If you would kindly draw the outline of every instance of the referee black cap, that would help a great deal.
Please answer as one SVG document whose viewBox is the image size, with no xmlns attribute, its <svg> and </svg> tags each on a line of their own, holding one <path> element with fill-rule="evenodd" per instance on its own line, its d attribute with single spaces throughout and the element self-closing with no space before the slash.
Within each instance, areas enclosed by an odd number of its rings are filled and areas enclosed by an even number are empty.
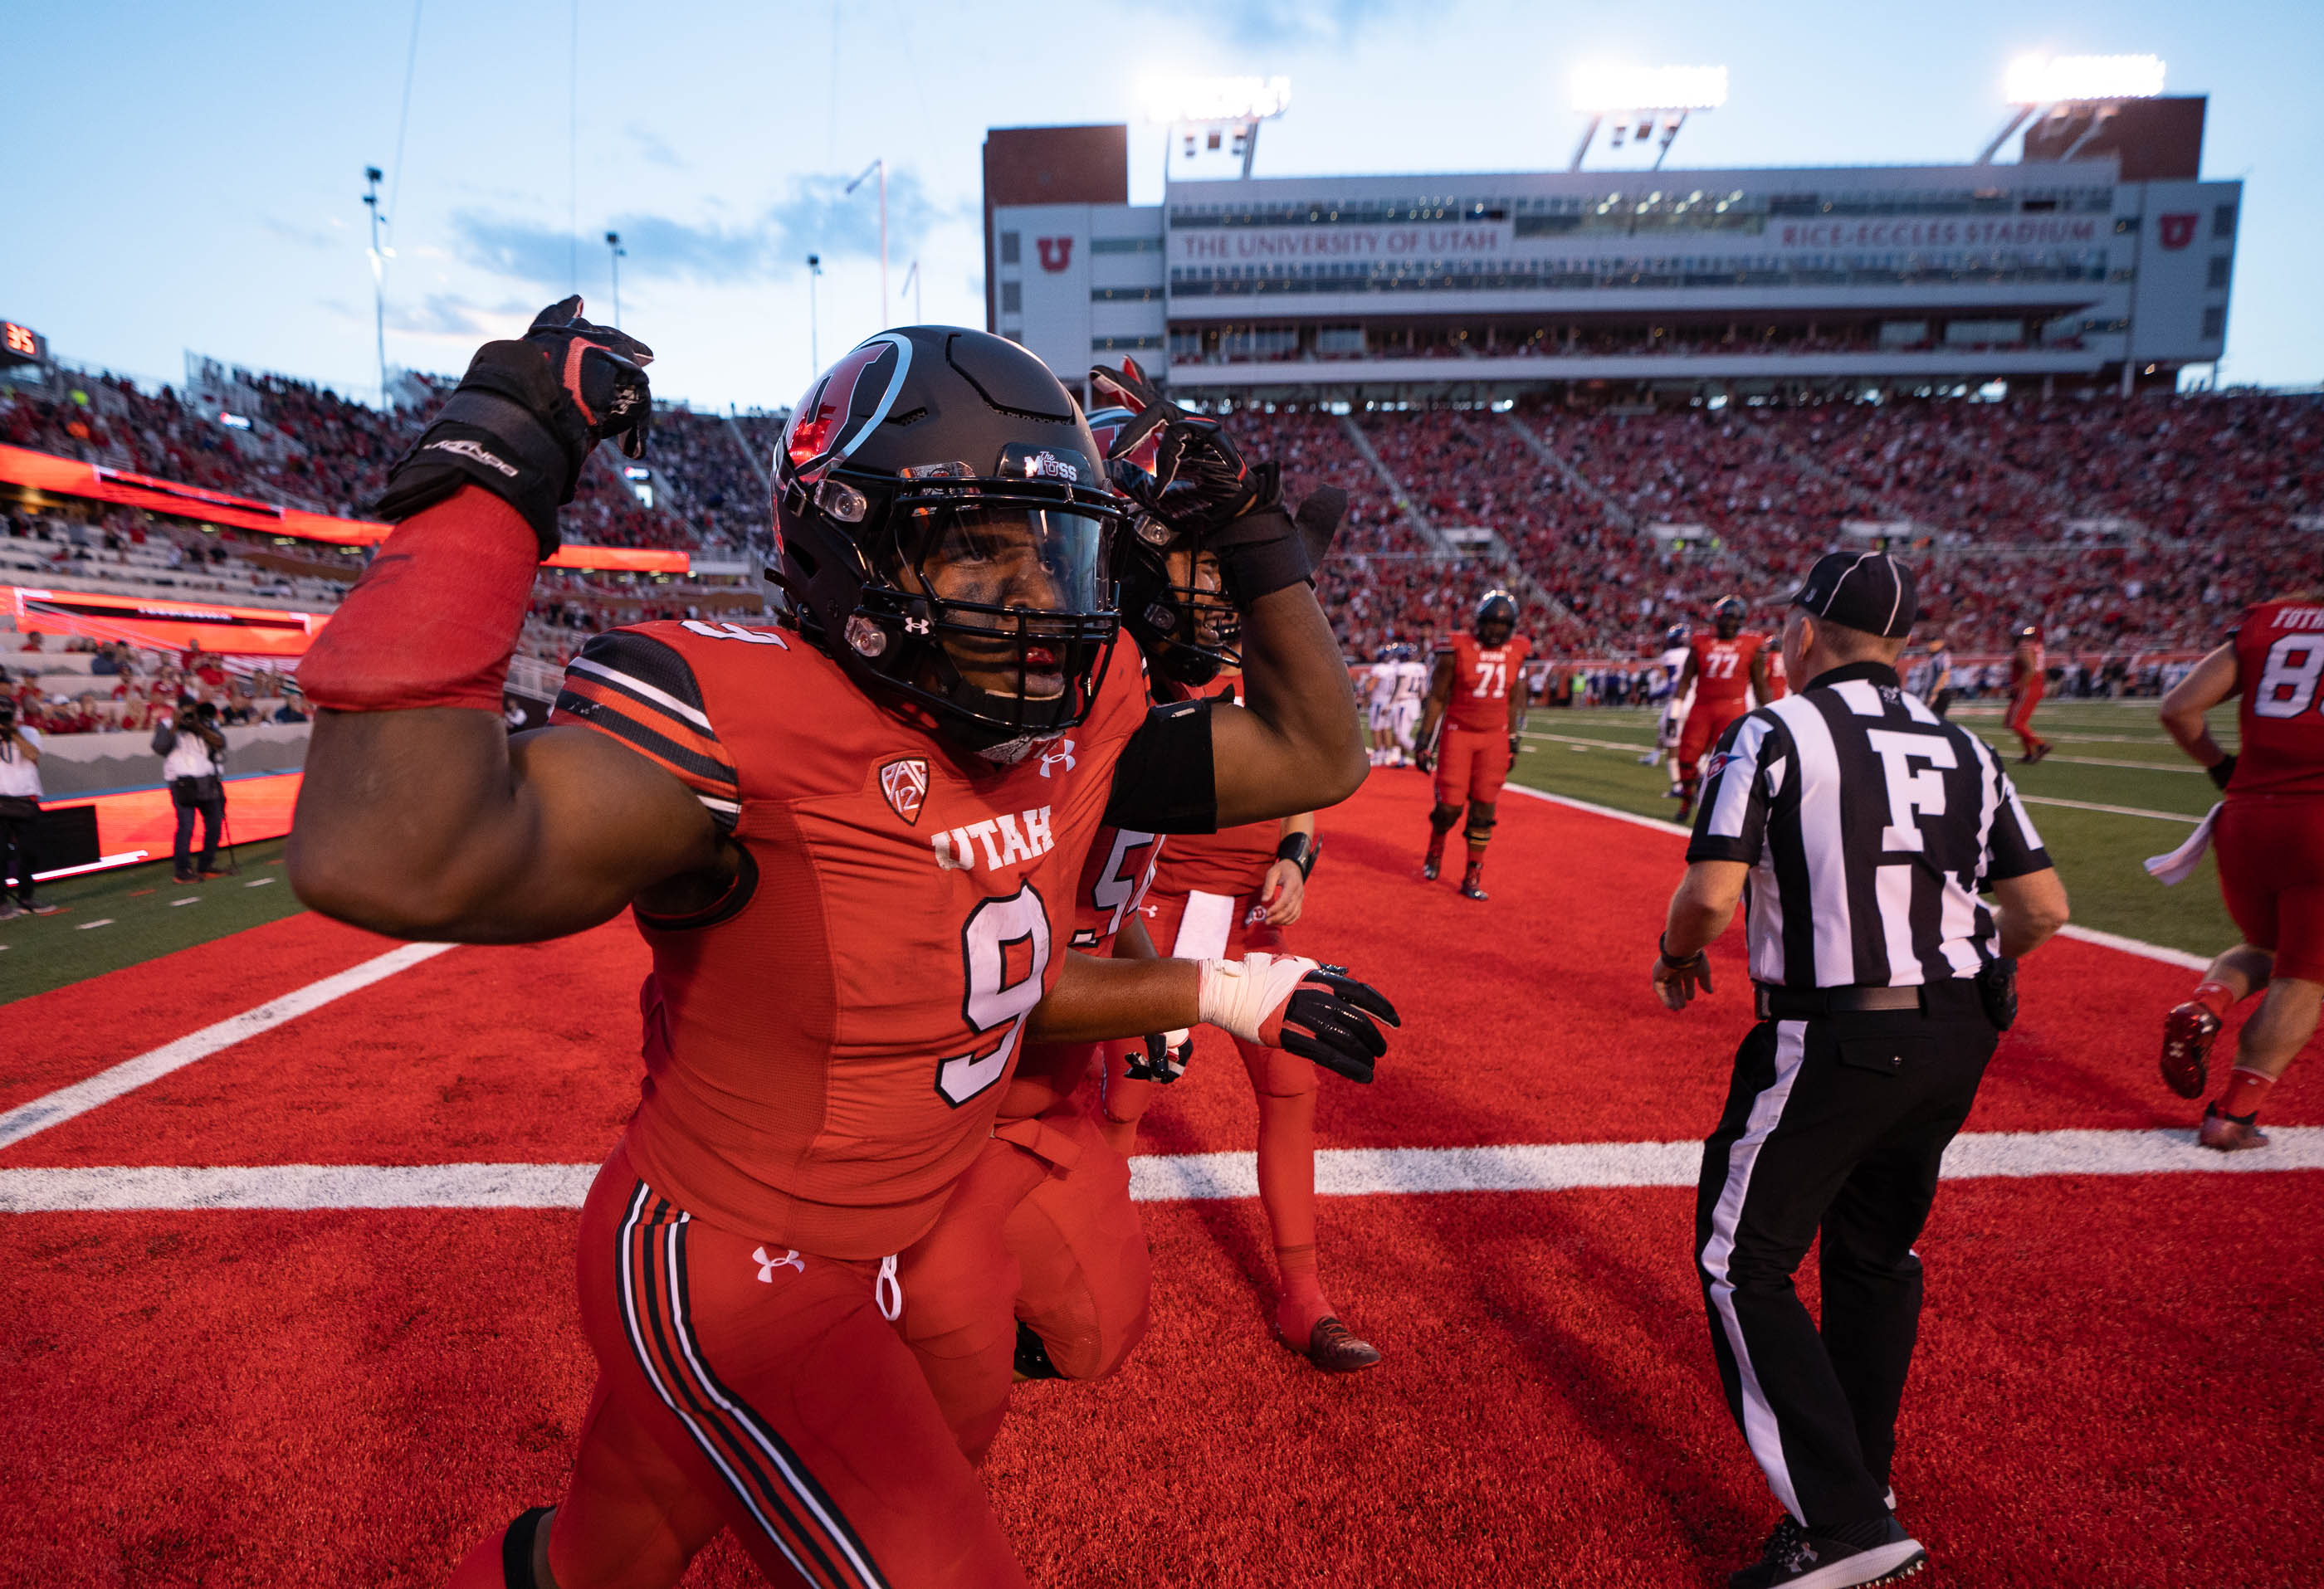
<svg viewBox="0 0 2324 1589">
<path fill-rule="evenodd" d="M 1792 604 L 1840 626 L 1890 638 L 1906 636 L 1917 617 L 1915 585 L 1911 570 L 1882 551 L 1859 553 L 1834 552 L 1817 561 Z"/>
</svg>

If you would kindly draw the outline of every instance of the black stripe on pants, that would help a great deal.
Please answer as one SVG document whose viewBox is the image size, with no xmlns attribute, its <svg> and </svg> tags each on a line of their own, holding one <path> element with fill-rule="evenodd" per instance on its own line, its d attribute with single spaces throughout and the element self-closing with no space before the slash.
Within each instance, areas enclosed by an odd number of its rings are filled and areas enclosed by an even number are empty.
<svg viewBox="0 0 2324 1589">
<path fill-rule="evenodd" d="M 1705 1147 L 1697 1202 L 1696 1250 L 1714 1348 L 1729 1408 L 1779 1501 L 1806 1527 L 1831 1527 L 1878 1516 L 1884 1511 L 1895 1419 L 1917 1332 L 1923 1287 L 1921 1262 L 1912 1249 L 1933 1199 L 1942 1153 L 1966 1117 L 1998 1035 L 1983 1015 L 1900 1012 L 1759 1023 L 1739 1045 L 1727 1107 Z M 1821 1332 L 1795 1292 L 1793 1275 L 1820 1232 L 1823 1326 Z"/>
</svg>

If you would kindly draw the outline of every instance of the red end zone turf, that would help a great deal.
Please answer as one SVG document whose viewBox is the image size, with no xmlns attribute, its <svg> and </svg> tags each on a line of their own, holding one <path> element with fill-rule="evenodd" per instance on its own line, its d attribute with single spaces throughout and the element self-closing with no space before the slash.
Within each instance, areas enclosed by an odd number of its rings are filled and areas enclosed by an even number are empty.
<svg viewBox="0 0 2324 1589">
<path fill-rule="evenodd" d="M 1750 1553 L 1774 1509 L 1720 1406 L 1689 1256 L 1691 1199 L 1680 1189 L 1330 1199 L 1323 1209 L 1326 1285 L 1388 1363 L 1351 1381 L 1316 1376 L 1265 1336 L 1268 1242 L 1255 1202 L 1146 1205 L 1158 1277 L 1155 1330 L 1127 1372 L 1108 1384 L 1026 1386 L 988 1469 L 997 1503 L 1037 1583 L 1705 1584 Z M 0 1580 L 65 1584 L 438 1584 L 466 1543 L 559 1485 L 590 1373 L 572 1307 L 568 1210 L 0 1215 Z M 2280 1173 L 1949 1182 L 1924 1244 L 1931 1294 L 1897 1474 L 1904 1516 L 1938 1555 L 1938 1581 L 1976 1584 L 2308 1583 L 2324 1505 L 2324 1245 L 2305 1237 L 2324 1174 Z M 1325 822 L 1326 852 L 1293 947 L 1348 963 L 1397 999 L 1408 1024 L 1373 1088 L 1325 1083 L 1326 1146 L 1692 1138 L 1712 1118 L 1747 1006 L 1738 937 L 1720 947 L 1719 993 L 1677 1018 L 1651 1003 L 1645 970 L 1682 847 L 1674 837 L 1510 796 L 1480 906 L 1418 879 L 1424 780 L 1388 771 Z M 556 945 L 452 951 L 16 1145 L 0 1164 L 578 1162 L 600 1156 L 635 1096 L 637 940 L 621 923 Z M 2153 1076 L 2154 1021 L 2193 974 L 2081 943 L 2057 942 L 2028 962 L 2026 1022 L 2004 1043 L 1972 1129 L 2186 1125 L 2194 1114 Z M 44 1034 L 32 1055 L 9 1054 L 5 1107 L 382 952 L 385 941 L 301 916 L 10 1007 L 12 1030 Z M 1155 1105 L 1148 1147 L 1170 1153 L 1248 1148 L 1253 1114 L 1239 1062 L 1206 1036 L 1194 1073 Z M 2272 1121 L 2313 1118 L 2312 1055 L 2269 1100 Z M 688 1582 L 746 1583 L 738 1552 L 718 1546 Z"/>
</svg>

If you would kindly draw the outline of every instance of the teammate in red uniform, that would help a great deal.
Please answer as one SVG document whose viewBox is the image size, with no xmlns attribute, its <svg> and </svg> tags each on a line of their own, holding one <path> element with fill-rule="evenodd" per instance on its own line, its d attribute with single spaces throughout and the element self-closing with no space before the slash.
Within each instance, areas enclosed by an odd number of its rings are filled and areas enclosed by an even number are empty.
<svg viewBox="0 0 2324 1589">
<path fill-rule="evenodd" d="M 2221 892 L 2244 940 L 2217 958 L 2191 996 L 2166 1016 L 2161 1066 L 2165 1082 L 2182 1098 L 2196 1098 L 2206 1089 L 2208 1052 L 2230 1007 L 2264 988 L 2264 999 L 2239 1033 L 2236 1062 L 2220 1094 L 2206 1107 L 2198 1135 L 2202 1145 L 2226 1152 L 2258 1148 L 2269 1140 L 2255 1125 L 2259 1103 L 2315 1031 L 2324 994 L 2324 589 L 2252 606 L 2231 639 L 2209 654 L 2165 698 L 2158 713 L 2165 729 L 2225 793 L 2215 836 Z M 2225 753 L 2210 733 L 2204 713 L 2230 697 L 2238 697 L 2239 753 Z"/>
<path fill-rule="evenodd" d="M 1729 595 L 1714 604 L 1712 634 L 1692 636 L 1674 693 L 1683 699 L 1692 686 L 1695 695 L 1681 733 L 1678 755 L 1681 806 L 1674 820 L 1683 824 L 1692 819 L 1701 759 L 1730 723 L 1771 698 L 1766 671 L 1766 635 L 1741 631 L 1747 610 L 1739 596 Z"/>
<path fill-rule="evenodd" d="M 2046 661 L 2040 627 L 2029 624 L 2016 629 L 2011 662 L 2011 704 L 2005 726 L 2021 739 L 2021 763 L 2029 764 L 2042 760 L 2051 753 L 2052 746 L 2032 730 L 2033 714 L 2046 692 Z"/>
<path fill-rule="evenodd" d="M 300 896 L 324 913 L 395 935 L 486 942 L 552 939 L 633 909 L 648 944 L 642 1099 L 580 1218 L 581 1314 L 600 1368 L 566 1499 L 483 1540 L 454 1575 L 455 1586 L 672 1584 L 706 1539 L 730 1526 L 771 1580 L 821 1584 L 1017 1584 L 1025 1581 L 912 1354 L 891 1324 L 907 1307 L 896 1274 L 987 1141 L 1020 1043 L 1082 1042 L 1207 1021 L 1253 1038 L 1369 1066 L 1380 1041 L 1360 1013 L 1377 996 L 1300 960 L 1145 965 L 1065 953 L 1074 884 L 1099 827 L 1206 831 L 1344 798 L 1364 774 L 1342 665 L 1312 592 L 1298 531 L 1213 423 L 1167 416 L 1168 510 L 1189 532 L 1214 533 L 1246 622 L 1247 704 L 1150 710 L 1106 602 L 1107 538 L 1127 511 L 1070 397 L 1037 359 L 998 337 L 939 326 L 880 333 L 817 379 L 796 411 L 775 462 L 780 572 L 796 627 L 659 623 L 597 637 L 573 663 L 551 728 L 510 739 L 497 707 L 538 561 L 592 446 L 615 436 L 637 456 L 650 414 L 640 343 L 579 319 L 577 297 L 544 312 L 522 341 L 491 343 L 392 478 L 380 510 L 399 526 L 301 668 L 317 721 L 289 859 Z"/>
<path fill-rule="evenodd" d="M 1496 821 L 1497 800 L 1518 749 L 1528 702 L 1523 666 L 1530 653 L 1530 640 L 1516 635 L 1517 606 L 1508 591 L 1495 589 L 1480 599 L 1470 635 L 1455 635 L 1436 659 L 1419 736 L 1424 770 L 1434 769 L 1435 804 L 1430 814 L 1431 835 L 1424 861 L 1423 877 L 1432 881 L 1438 877 L 1446 840 L 1466 801 L 1468 862 L 1459 893 L 1479 902 L 1489 897 L 1481 886 L 1482 864 Z"/>
</svg>

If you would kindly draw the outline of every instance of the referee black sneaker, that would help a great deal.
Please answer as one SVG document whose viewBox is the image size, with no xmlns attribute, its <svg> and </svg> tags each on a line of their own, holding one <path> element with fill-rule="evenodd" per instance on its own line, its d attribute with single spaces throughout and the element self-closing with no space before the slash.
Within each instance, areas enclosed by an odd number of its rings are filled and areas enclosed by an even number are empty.
<svg viewBox="0 0 2324 1589">
<path fill-rule="evenodd" d="M 1808 1530 L 1787 1514 L 1776 1522 L 1759 1561 L 1729 1575 L 1729 1589 L 1841 1589 L 1847 1586 L 1891 1584 L 1916 1575 L 1929 1564 L 1926 1552 L 1891 1515 L 1827 1529 Z"/>
</svg>

